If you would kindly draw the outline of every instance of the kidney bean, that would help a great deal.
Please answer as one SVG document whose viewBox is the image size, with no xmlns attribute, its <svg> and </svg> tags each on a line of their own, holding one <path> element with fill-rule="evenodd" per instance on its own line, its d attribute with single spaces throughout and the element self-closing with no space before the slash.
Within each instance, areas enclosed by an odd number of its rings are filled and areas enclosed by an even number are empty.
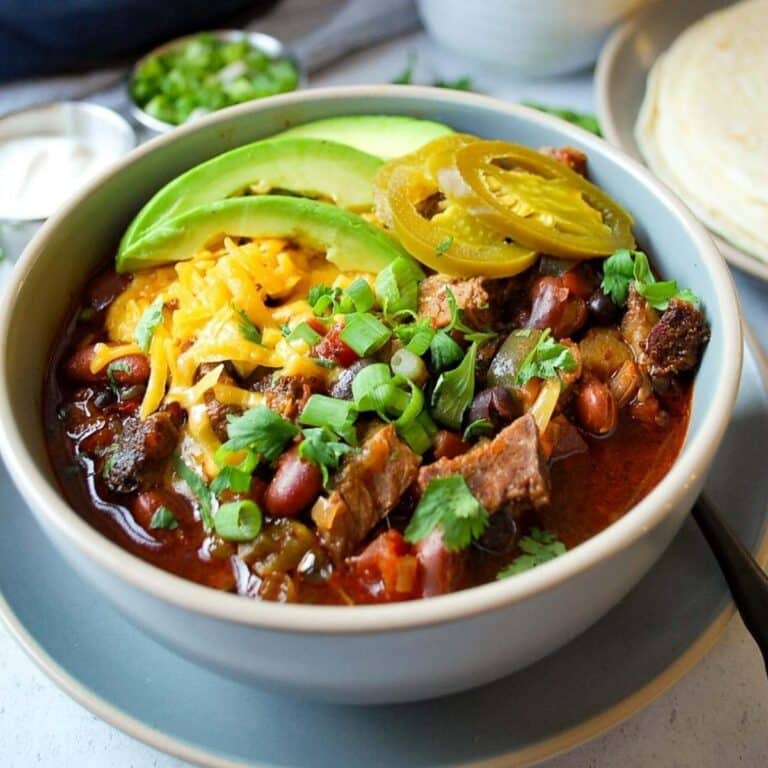
<svg viewBox="0 0 768 768">
<path fill-rule="evenodd" d="M 298 454 L 298 449 L 294 447 L 285 452 L 280 460 L 275 474 L 268 486 L 264 498 L 265 510 L 273 517 L 294 517 L 315 501 L 322 489 L 322 474 L 317 466 L 301 458 Z"/>
<path fill-rule="evenodd" d="M 114 381 L 121 385 L 137 385 L 144 384 L 149 380 L 150 368 L 149 361 L 146 355 L 140 354 L 127 355 L 116 360 L 95 373 L 90 369 L 95 353 L 95 344 L 83 348 L 74 353 L 64 364 L 64 374 L 70 379 L 77 382 L 96 383 L 107 381 L 109 372 L 111 372 Z"/>
<path fill-rule="evenodd" d="M 595 322 L 601 325 L 610 325 L 614 323 L 618 317 L 619 311 L 619 307 L 613 302 L 611 298 L 600 289 L 596 289 L 589 297 L 587 303 L 590 315 Z"/>
<path fill-rule="evenodd" d="M 496 386 L 479 392 L 473 400 L 468 413 L 468 423 L 482 419 L 489 420 L 495 429 L 499 429 L 521 414 L 521 410 L 513 397 L 504 386 Z"/>
<path fill-rule="evenodd" d="M 125 289 L 132 279 L 132 276 L 128 274 L 122 274 L 109 270 L 98 275 L 91 280 L 88 285 L 86 290 L 86 294 L 89 305 L 98 312 L 104 309 Z"/>
<path fill-rule="evenodd" d="M 618 419 L 618 410 L 616 402 L 607 385 L 596 379 L 589 379 L 581 385 L 576 393 L 574 401 L 575 412 L 580 425 L 588 432 L 596 436 L 605 437 L 613 433 L 616 427 Z"/>
<path fill-rule="evenodd" d="M 587 319 L 587 310 L 584 300 L 572 295 L 570 290 L 564 284 L 561 278 L 545 276 L 538 279 L 534 284 L 531 290 L 531 298 L 532 304 L 530 316 L 527 323 L 527 327 L 540 329 L 549 328 L 557 339 L 570 336 L 583 326 Z"/>
<path fill-rule="evenodd" d="M 330 396 L 336 399 L 353 400 L 352 387 L 352 383 L 355 377 L 361 370 L 369 365 L 374 361 L 369 358 L 363 358 L 354 362 L 348 367 L 342 370 L 335 382 L 332 385 L 329 392 Z"/>
<path fill-rule="evenodd" d="M 237 492 L 230 490 L 226 490 L 221 493 L 219 498 L 222 503 L 243 500 L 252 500 L 261 507 L 264 505 L 264 499 L 268 484 L 263 480 L 254 476 L 251 480 L 250 488 L 245 492 Z"/>
<path fill-rule="evenodd" d="M 195 524 L 194 515 L 188 501 L 182 496 L 171 489 L 157 488 L 141 492 L 137 494 L 132 505 L 133 516 L 136 522 L 144 528 L 154 534 L 163 529 L 151 529 L 150 526 L 152 518 L 159 508 L 163 506 L 170 510 L 176 518 L 180 526 Z"/>
</svg>

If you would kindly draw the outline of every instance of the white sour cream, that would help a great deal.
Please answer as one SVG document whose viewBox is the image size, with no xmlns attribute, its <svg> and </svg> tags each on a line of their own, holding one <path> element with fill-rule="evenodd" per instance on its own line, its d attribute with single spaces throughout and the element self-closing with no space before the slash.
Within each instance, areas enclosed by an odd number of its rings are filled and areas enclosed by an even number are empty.
<svg viewBox="0 0 768 768">
<path fill-rule="evenodd" d="M 39 135 L 0 139 L 0 219 L 21 219 L 26 220 L 46 218 L 97 173 L 116 159 L 121 154 L 113 144 L 86 144 L 81 138 L 59 135 Z"/>
</svg>

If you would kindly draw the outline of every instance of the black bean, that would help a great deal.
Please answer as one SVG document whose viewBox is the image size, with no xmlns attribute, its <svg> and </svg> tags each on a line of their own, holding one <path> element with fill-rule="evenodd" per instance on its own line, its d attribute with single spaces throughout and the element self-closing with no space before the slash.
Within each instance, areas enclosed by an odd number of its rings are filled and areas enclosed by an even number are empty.
<svg viewBox="0 0 768 768">
<path fill-rule="evenodd" d="M 330 396 L 336 399 L 350 400 L 353 399 L 352 388 L 352 383 L 355 377 L 361 370 L 374 362 L 374 361 L 368 358 L 362 358 L 352 363 L 349 367 L 342 369 L 338 377 L 331 387 L 329 392 Z"/>
<path fill-rule="evenodd" d="M 593 320 L 600 325 L 608 325 L 612 324 L 618 319 L 619 311 L 619 307 L 613 302 L 614 301 L 599 288 L 592 293 L 588 300 L 588 309 Z"/>
<path fill-rule="evenodd" d="M 475 397 L 469 409 L 468 416 L 468 423 L 483 419 L 490 421 L 494 428 L 498 429 L 510 422 L 520 415 L 520 410 L 515 400 L 506 388 L 501 386 L 497 386 L 480 391 Z"/>
</svg>

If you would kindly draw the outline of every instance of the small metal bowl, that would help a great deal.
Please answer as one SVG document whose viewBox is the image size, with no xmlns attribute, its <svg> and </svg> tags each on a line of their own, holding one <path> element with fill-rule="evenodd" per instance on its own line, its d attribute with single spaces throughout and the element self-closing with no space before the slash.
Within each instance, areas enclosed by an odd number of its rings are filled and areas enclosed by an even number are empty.
<svg viewBox="0 0 768 768">
<path fill-rule="evenodd" d="M 0 117 L 0 141 L 37 136 L 68 136 L 81 138 L 87 143 L 109 144 L 114 150 L 115 158 L 126 154 L 137 145 L 136 133 L 129 123 L 117 113 L 105 107 L 91 103 L 62 101 L 43 104 L 8 113 Z M 50 210 L 45 217 L 0 217 L 0 249 L 8 258 L 15 260 L 29 241 L 49 216 L 56 211 Z M 74 183 L 72 193 L 78 191 Z"/>
<path fill-rule="evenodd" d="M 166 132 L 179 126 L 158 119 L 144 111 L 134 100 L 131 91 L 131 85 L 139 68 L 147 61 L 156 56 L 166 53 L 196 38 L 201 34 L 208 34 L 217 39 L 229 42 L 236 42 L 246 39 L 252 47 L 258 49 L 272 59 L 285 58 L 292 62 L 298 72 L 298 80 L 297 89 L 305 86 L 307 82 L 306 73 L 297 58 L 284 43 L 274 37 L 263 33 L 232 29 L 224 29 L 205 32 L 199 32 L 177 38 L 153 49 L 135 63 L 130 76 L 127 87 L 130 104 L 130 115 L 138 122 L 151 130 L 159 133 Z"/>
</svg>

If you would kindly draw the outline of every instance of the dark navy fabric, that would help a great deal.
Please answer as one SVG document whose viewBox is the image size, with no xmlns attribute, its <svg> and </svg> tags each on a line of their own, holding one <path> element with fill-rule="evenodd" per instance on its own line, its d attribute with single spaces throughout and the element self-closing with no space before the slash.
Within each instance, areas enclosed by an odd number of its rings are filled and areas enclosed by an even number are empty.
<svg viewBox="0 0 768 768">
<path fill-rule="evenodd" d="M 0 0 L 0 81 L 38 75 L 72 72 L 112 63 L 135 56 L 168 39 L 198 30 L 231 24 L 238 24 L 257 15 L 275 4 L 277 0 Z"/>
</svg>

